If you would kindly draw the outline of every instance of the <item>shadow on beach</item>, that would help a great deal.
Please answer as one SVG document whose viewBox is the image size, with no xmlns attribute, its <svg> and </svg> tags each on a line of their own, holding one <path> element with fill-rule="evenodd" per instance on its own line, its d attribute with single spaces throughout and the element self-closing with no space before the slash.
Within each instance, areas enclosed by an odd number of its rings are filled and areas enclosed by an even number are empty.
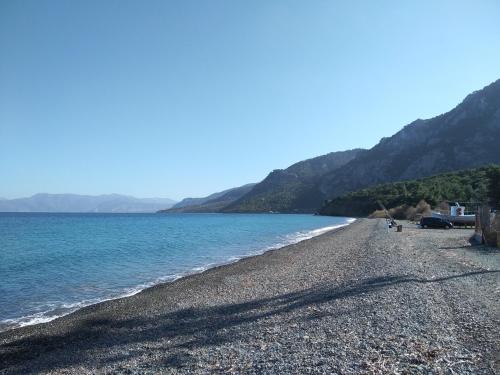
<svg viewBox="0 0 500 375">
<path fill-rule="evenodd" d="M 150 356 L 152 361 L 158 357 L 154 354 L 161 354 L 163 367 L 181 367 L 187 364 L 190 359 L 187 350 L 204 346 L 213 346 L 241 339 L 243 330 L 234 329 L 242 325 L 277 315 L 285 314 L 298 309 L 317 306 L 329 302 L 375 292 L 398 284 L 413 283 L 423 284 L 440 282 L 490 273 L 499 273 L 499 270 L 483 270 L 438 278 L 426 279 L 403 275 L 370 278 L 341 287 L 333 287 L 324 286 L 262 299 L 241 303 L 199 308 L 188 308 L 156 316 L 121 320 L 96 318 L 83 319 L 64 334 L 44 335 L 34 335 L 19 339 L 0 346 L 0 370 L 5 370 L 12 366 L 18 366 L 16 370 L 28 369 L 33 371 L 26 362 L 39 357 L 43 360 L 36 364 L 37 371 L 48 371 L 66 367 L 92 363 L 100 366 L 134 358 Z M 302 315 L 303 320 L 319 318 L 326 315 L 314 314 Z M 94 357 L 96 349 L 101 353 L 98 359 Z M 165 360 L 165 350 L 169 352 Z"/>
</svg>

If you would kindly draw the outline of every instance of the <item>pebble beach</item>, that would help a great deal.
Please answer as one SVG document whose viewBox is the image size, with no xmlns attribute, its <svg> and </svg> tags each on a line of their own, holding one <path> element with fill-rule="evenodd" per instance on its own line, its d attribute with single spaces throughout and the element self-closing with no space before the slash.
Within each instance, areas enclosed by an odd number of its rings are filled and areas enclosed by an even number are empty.
<svg viewBox="0 0 500 375">
<path fill-rule="evenodd" d="M 114 373 L 137 374 L 207 374 L 211 373 L 260 374 L 384 374 L 389 373 L 422 374 L 499 374 L 500 367 L 500 250 L 469 243 L 472 229 L 424 230 L 405 222 L 403 232 L 387 231 L 383 219 L 361 219 L 348 226 L 296 244 L 147 289 L 136 295 L 90 306 L 48 323 L 18 328 L 0 333 L 0 374 L 101 374 Z"/>
</svg>

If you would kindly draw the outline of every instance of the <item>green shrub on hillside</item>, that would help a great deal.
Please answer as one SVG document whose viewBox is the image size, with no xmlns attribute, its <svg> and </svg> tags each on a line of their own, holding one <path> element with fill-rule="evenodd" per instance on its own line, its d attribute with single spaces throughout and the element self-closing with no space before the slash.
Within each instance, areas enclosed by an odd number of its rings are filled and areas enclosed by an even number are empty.
<svg viewBox="0 0 500 375">
<path fill-rule="evenodd" d="M 423 200 L 434 207 L 444 201 L 472 202 L 485 202 L 489 199 L 500 205 L 500 166 L 493 165 L 485 167 L 443 174 L 416 180 L 405 181 L 374 186 L 350 193 L 326 202 L 320 210 L 320 214 L 327 215 L 350 216 L 366 216 L 379 209 L 377 201 L 381 201 L 387 208 L 399 208 L 398 214 L 404 210 L 410 210 Z"/>
<path fill-rule="evenodd" d="M 500 208 L 500 166 L 491 166 L 487 172 L 487 177 L 489 178 L 488 191 L 488 195 L 491 205 L 495 208 Z"/>
</svg>

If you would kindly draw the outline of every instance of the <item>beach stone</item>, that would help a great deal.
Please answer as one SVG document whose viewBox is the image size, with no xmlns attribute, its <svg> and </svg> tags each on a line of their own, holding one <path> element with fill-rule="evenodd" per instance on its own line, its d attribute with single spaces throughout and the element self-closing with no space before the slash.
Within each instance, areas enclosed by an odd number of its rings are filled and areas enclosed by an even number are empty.
<svg viewBox="0 0 500 375">
<path fill-rule="evenodd" d="M 347 227 L 277 250 L 151 288 L 129 298 L 101 303 L 48 323 L 0 333 L 0 374 L 97 374 L 118 373 L 141 374 L 210 374 L 214 373 L 255 374 L 352 374 L 375 373 L 444 374 L 449 373 L 494 374 L 499 364 L 497 355 L 500 351 L 498 289 L 500 282 L 500 262 L 498 250 L 481 246 L 470 246 L 467 240 L 473 230 L 422 230 L 406 222 L 402 233 L 386 233 L 383 220 L 361 219 Z"/>
</svg>

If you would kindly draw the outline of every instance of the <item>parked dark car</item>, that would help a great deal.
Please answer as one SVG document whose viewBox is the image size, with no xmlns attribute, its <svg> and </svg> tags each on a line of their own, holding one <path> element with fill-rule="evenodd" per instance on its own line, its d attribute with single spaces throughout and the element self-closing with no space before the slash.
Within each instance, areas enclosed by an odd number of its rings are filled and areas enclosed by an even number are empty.
<svg viewBox="0 0 500 375">
<path fill-rule="evenodd" d="M 453 224 L 449 221 L 445 219 L 441 218 L 433 217 L 422 217 L 420 221 L 420 226 L 423 228 L 441 228 L 448 229 L 453 228 Z"/>
</svg>

